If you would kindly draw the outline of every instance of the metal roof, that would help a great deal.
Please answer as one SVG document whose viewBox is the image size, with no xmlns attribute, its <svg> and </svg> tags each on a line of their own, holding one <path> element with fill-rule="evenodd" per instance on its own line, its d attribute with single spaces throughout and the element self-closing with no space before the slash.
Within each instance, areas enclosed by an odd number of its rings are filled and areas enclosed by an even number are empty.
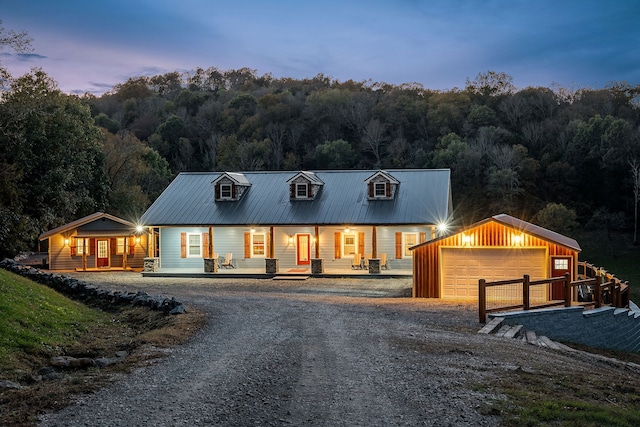
<svg viewBox="0 0 640 427">
<path fill-rule="evenodd" d="M 239 201 L 215 202 L 211 182 L 218 178 L 223 172 L 196 172 L 180 173 L 144 214 L 141 218 L 141 223 L 150 226 L 189 225 L 327 225 L 370 224 L 374 225 L 407 224 L 435 224 L 447 220 L 452 212 L 450 185 L 450 171 L 446 169 L 409 169 L 384 171 L 400 182 L 393 200 L 369 200 L 365 180 L 377 171 L 369 170 L 337 171 L 339 170 L 313 171 L 324 184 L 314 200 L 290 200 L 290 192 L 287 181 L 301 171 L 276 171 L 242 172 L 251 185 Z"/>
<path fill-rule="evenodd" d="M 547 241 L 554 242 L 566 247 L 578 251 L 582 251 L 577 241 L 571 238 L 550 230 L 505 214 L 500 214 L 492 217 L 495 221 L 506 225 L 529 234 L 534 235 Z"/>
<path fill-rule="evenodd" d="M 43 233 L 39 236 L 39 240 L 44 240 L 55 235 L 65 233 L 86 225 L 101 219 L 111 220 L 106 222 L 105 222 L 103 226 L 99 226 L 95 229 L 103 231 L 110 231 L 112 235 L 120 228 L 114 228 L 114 223 L 120 224 L 128 230 L 134 230 L 136 226 L 133 223 L 106 213 L 97 212 Z M 127 235 L 131 233 L 126 233 L 122 235 Z"/>
</svg>

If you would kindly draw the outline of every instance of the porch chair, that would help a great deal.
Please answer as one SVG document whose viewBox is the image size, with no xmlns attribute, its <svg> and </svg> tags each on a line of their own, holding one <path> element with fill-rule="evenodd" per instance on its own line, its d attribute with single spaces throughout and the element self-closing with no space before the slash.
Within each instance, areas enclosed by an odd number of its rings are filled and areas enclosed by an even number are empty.
<svg viewBox="0 0 640 427">
<path fill-rule="evenodd" d="M 368 271 L 369 265 L 369 260 L 372 256 L 372 254 L 368 253 L 370 254 L 365 254 L 364 259 L 363 257 L 362 265 L 363 269 L 367 269 Z"/>
<path fill-rule="evenodd" d="M 380 256 L 380 268 L 388 270 L 388 267 L 386 253 L 382 253 Z"/>
<path fill-rule="evenodd" d="M 232 253 L 226 253 L 225 256 L 225 258 L 222 264 L 221 263 L 221 267 L 230 268 L 235 268 L 232 262 Z"/>
<path fill-rule="evenodd" d="M 361 269 L 362 267 L 361 262 L 362 264 L 362 255 L 358 253 L 355 253 L 354 256 L 351 266 L 352 269 Z"/>
</svg>

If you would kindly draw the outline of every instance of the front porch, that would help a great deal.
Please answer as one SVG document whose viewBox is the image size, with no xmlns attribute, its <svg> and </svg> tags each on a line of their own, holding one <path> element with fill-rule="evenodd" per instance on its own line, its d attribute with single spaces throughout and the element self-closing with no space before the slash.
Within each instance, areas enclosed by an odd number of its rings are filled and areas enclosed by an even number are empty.
<svg viewBox="0 0 640 427">
<path fill-rule="evenodd" d="M 142 271 L 143 277 L 181 277 L 204 278 L 258 278 L 271 279 L 275 277 L 282 278 L 289 278 L 294 279 L 304 277 L 341 278 L 383 279 L 398 278 L 406 278 L 412 276 L 412 270 L 408 269 L 383 269 L 378 273 L 373 274 L 365 269 L 338 268 L 326 269 L 321 273 L 312 273 L 311 268 L 307 268 L 299 266 L 295 268 L 280 268 L 276 273 L 267 273 L 265 268 L 245 268 L 241 267 L 233 268 L 221 268 L 216 272 L 205 272 L 204 269 L 188 268 L 159 268 L 155 271 Z"/>
</svg>

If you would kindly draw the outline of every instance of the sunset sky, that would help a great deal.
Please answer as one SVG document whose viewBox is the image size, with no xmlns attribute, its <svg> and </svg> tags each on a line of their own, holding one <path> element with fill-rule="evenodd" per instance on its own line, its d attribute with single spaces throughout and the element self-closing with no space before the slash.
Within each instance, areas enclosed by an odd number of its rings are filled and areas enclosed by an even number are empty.
<svg viewBox="0 0 640 427">
<path fill-rule="evenodd" d="M 64 92 L 101 94 L 131 77 L 214 66 L 222 70 L 249 68 L 257 70 L 259 76 L 270 72 L 275 77 L 309 78 L 321 73 L 339 80 L 370 80 L 395 84 L 418 82 L 430 89 L 464 88 L 466 79 L 488 70 L 509 73 L 518 89 L 528 86 L 601 87 L 614 80 L 640 85 L 640 0 L 356 0 L 350 1 L 260 0 L 0 0 L 0 19 L 5 30 L 26 30 L 33 39 L 33 51 L 26 55 L 17 55 L 6 49 L 0 52 L 0 62 L 14 75 L 21 75 L 33 67 L 40 67 L 56 81 Z"/>
</svg>

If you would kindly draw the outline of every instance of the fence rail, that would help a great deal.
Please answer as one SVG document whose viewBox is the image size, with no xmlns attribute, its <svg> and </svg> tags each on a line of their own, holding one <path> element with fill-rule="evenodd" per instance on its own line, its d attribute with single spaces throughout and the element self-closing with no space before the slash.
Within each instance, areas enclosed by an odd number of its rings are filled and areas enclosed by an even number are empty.
<svg viewBox="0 0 640 427">
<path fill-rule="evenodd" d="M 586 262 L 578 262 L 578 280 L 571 281 L 569 272 L 562 276 L 554 277 L 531 281 L 529 275 L 525 275 L 521 278 L 489 282 L 484 279 L 479 279 L 479 317 L 480 323 L 485 323 L 487 314 L 493 312 L 520 309 L 526 310 L 562 306 L 569 307 L 574 304 L 598 308 L 604 305 L 610 305 L 616 307 L 627 307 L 629 299 L 629 285 L 627 281 L 622 281 L 604 270 Z M 504 287 L 521 285 L 522 302 L 515 304 L 511 301 L 502 303 L 498 301 L 489 301 L 487 295 L 487 289 Z M 543 302 L 532 303 L 532 290 L 540 286 L 550 287 L 555 283 L 563 283 L 564 295 L 564 300 L 552 300 L 548 298 Z M 488 302 L 495 304 L 491 307 L 487 306 Z"/>
</svg>

